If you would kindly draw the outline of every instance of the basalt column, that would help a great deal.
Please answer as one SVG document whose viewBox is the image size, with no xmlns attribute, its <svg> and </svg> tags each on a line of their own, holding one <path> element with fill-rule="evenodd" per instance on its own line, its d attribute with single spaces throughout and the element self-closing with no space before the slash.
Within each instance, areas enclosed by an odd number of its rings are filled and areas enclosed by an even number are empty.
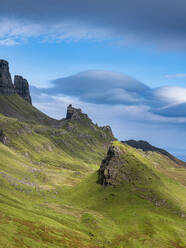
<svg viewBox="0 0 186 248">
<path fill-rule="evenodd" d="M 14 93 L 15 93 L 14 86 L 12 82 L 11 75 L 9 71 L 9 66 L 8 62 L 4 60 L 0 60 L 0 94 L 3 94 L 10 95 Z"/>
</svg>

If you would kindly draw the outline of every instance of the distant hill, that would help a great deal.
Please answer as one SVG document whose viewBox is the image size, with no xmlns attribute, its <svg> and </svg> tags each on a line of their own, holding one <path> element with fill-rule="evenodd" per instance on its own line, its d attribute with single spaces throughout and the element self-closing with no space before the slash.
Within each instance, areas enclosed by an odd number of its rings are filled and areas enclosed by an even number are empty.
<svg viewBox="0 0 186 248">
<path fill-rule="evenodd" d="M 186 162 L 184 162 L 181 160 L 180 160 L 165 150 L 151 145 L 151 144 L 146 141 L 140 140 L 139 141 L 133 140 L 129 140 L 127 141 L 123 141 L 121 142 L 137 149 L 141 149 L 146 152 L 150 151 L 155 152 L 157 152 L 161 154 L 166 156 L 172 160 L 177 164 L 183 166 L 185 166 L 186 168 Z"/>
</svg>

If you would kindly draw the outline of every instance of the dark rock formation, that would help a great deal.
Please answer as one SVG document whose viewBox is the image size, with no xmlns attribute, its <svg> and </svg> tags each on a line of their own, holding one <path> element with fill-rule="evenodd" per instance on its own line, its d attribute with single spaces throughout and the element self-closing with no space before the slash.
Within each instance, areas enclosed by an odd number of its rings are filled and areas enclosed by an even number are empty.
<svg viewBox="0 0 186 248">
<path fill-rule="evenodd" d="M 4 134 L 2 130 L 0 130 L 0 142 L 4 144 L 4 145 L 8 145 L 9 144 L 9 140 L 7 136 Z"/>
<path fill-rule="evenodd" d="M 12 82 L 11 75 L 9 71 L 9 66 L 8 62 L 4 60 L 0 60 L 0 94 L 5 94 L 9 95 L 15 93 L 14 86 Z"/>
<path fill-rule="evenodd" d="M 17 94 L 19 95 L 31 104 L 32 104 L 29 88 L 29 85 L 26 79 L 25 79 L 21 76 L 16 75 L 14 78 L 14 87 Z"/>
<path fill-rule="evenodd" d="M 29 85 L 26 79 L 25 79 L 20 76 L 15 76 L 14 80 L 14 84 L 13 84 L 10 72 L 9 71 L 9 66 L 8 62 L 4 60 L 0 60 L 0 94 L 5 95 L 10 95 L 18 93 L 17 94 L 19 95 L 31 104 L 31 99 L 29 89 Z"/>
<path fill-rule="evenodd" d="M 121 142 L 137 149 L 140 149 L 146 152 L 150 151 L 159 153 L 166 156 L 170 159 L 177 163 L 177 164 L 185 167 L 186 165 L 186 163 L 178 159 L 165 150 L 151 145 L 151 144 L 146 141 L 140 140 L 139 141 L 133 140 L 129 140 L 127 141 L 121 141 Z"/>
<path fill-rule="evenodd" d="M 123 172 L 121 172 L 122 168 L 125 163 L 125 161 L 122 157 L 121 155 L 122 153 L 119 148 L 112 145 L 111 144 L 108 150 L 106 158 L 102 161 L 102 163 L 98 172 L 98 183 L 99 183 L 105 186 L 110 185 L 116 185 L 120 183 L 124 180 L 129 180 L 127 176 L 128 175 Z"/>
<path fill-rule="evenodd" d="M 81 109 L 77 109 L 71 106 L 73 105 L 71 104 L 67 107 L 67 111 L 66 118 L 68 120 L 90 120 L 87 114 L 82 113 L 82 110 Z"/>
</svg>

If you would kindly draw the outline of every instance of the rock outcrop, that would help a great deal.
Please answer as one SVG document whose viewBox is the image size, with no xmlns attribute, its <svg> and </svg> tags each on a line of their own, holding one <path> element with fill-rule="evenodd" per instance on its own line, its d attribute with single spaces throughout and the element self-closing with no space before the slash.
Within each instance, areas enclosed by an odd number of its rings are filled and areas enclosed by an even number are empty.
<svg viewBox="0 0 186 248">
<path fill-rule="evenodd" d="M 112 185 L 114 186 L 125 183 L 130 183 L 130 185 L 146 185 L 150 183 L 151 185 L 152 180 L 157 179 L 157 177 L 154 173 L 140 158 L 135 154 L 134 150 L 129 150 L 126 145 L 123 145 L 117 141 L 114 141 L 109 147 L 106 158 L 102 161 L 100 168 L 98 172 L 98 183 L 99 183 L 105 186 Z"/>
<path fill-rule="evenodd" d="M 9 70 L 9 66 L 8 62 L 4 60 L 0 60 L 0 93 L 2 94 L 6 94 L 8 95 L 13 94 L 15 93 L 14 86 L 12 82 L 11 74 L 10 74 Z"/>
<path fill-rule="evenodd" d="M 32 102 L 30 94 L 28 81 L 21 76 L 17 75 L 15 75 L 14 80 L 14 87 L 17 94 L 19 95 L 31 104 L 32 104 Z"/>
<path fill-rule="evenodd" d="M 19 95 L 31 104 L 32 103 L 30 94 L 29 89 L 29 85 L 27 81 L 27 80 L 20 76 L 15 76 L 14 80 L 14 84 L 13 84 L 10 72 L 9 71 L 9 66 L 8 62 L 4 60 L 0 60 L 0 94 L 4 95 L 8 95 L 17 94 Z"/>
<path fill-rule="evenodd" d="M 87 114 L 82 113 L 82 110 L 81 109 L 77 109 L 71 106 L 73 105 L 71 104 L 67 107 L 67 111 L 66 118 L 68 120 L 86 120 L 84 119 L 90 120 Z"/>
<path fill-rule="evenodd" d="M 116 185 L 120 183 L 124 180 L 129 180 L 126 173 L 125 172 L 121 172 L 121 170 L 123 166 L 126 162 L 122 157 L 122 152 L 119 148 L 114 146 L 115 145 L 110 145 L 109 149 L 108 150 L 106 158 L 102 161 L 100 168 L 98 172 L 98 182 L 103 185 L 105 186 L 112 185 Z"/>
<path fill-rule="evenodd" d="M 108 133 L 109 135 L 114 137 L 111 127 L 108 125 L 107 126 L 103 126 L 102 128 L 104 132 Z"/>
<path fill-rule="evenodd" d="M 0 142 L 4 144 L 4 145 L 8 145 L 9 144 L 9 140 L 7 136 L 6 136 L 2 130 L 0 130 Z"/>
</svg>

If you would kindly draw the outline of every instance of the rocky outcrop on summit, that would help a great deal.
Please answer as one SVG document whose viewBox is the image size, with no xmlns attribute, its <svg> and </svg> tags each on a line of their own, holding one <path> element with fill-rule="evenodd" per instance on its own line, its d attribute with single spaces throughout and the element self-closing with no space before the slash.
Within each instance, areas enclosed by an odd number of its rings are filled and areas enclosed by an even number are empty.
<svg viewBox="0 0 186 248">
<path fill-rule="evenodd" d="M 88 119 L 90 120 L 87 114 L 82 113 L 82 110 L 81 109 L 77 109 L 71 106 L 73 105 L 71 103 L 67 108 L 66 120 L 83 120 Z"/>
<path fill-rule="evenodd" d="M 23 98 L 28 102 L 31 104 L 32 103 L 30 94 L 29 89 L 29 85 L 27 81 L 27 80 L 20 76 L 15 76 L 14 80 L 14 84 L 13 84 L 10 72 L 9 71 L 9 66 L 8 62 L 4 60 L 0 60 L 0 94 L 3 95 L 9 95 L 16 94 L 16 93 Z"/>
<path fill-rule="evenodd" d="M 113 186 L 119 185 L 125 183 L 135 186 L 139 184 L 139 183 L 144 185 L 151 184 L 152 180 L 156 180 L 158 178 L 157 177 L 151 169 L 137 156 L 136 155 L 133 149 L 130 150 L 126 145 L 121 143 L 117 141 L 114 141 L 109 147 L 106 158 L 102 161 L 100 168 L 98 172 L 98 183 L 102 184 L 104 186 L 114 185 Z"/>
<path fill-rule="evenodd" d="M 6 94 L 8 95 L 13 94 L 15 93 L 14 86 L 12 82 L 11 74 L 10 74 L 9 70 L 9 66 L 8 62 L 4 60 L 0 60 L 0 94 Z"/>
<path fill-rule="evenodd" d="M 106 126 L 100 127 L 96 124 L 94 124 L 87 114 L 81 112 L 83 111 L 79 108 L 78 109 L 73 107 L 72 104 L 69 104 L 68 108 L 67 106 L 67 111 L 65 120 L 68 121 L 77 121 L 85 124 L 91 127 L 94 131 L 99 130 L 100 132 L 100 137 L 104 139 L 107 137 L 111 137 L 111 140 L 115 140 L 112 130 L 110 126 Z"/>
<path fill-rule="evenodd" d="M 124 164 L 125 164 L 125 160 L 122 157 L 122 152 L 119 148 L 114 146 L 115 145 L 110 145 L 109 149 L 108 150 L 106 158 L 102 161 L 100 168 L 98 172 L 98 182 L 103 185 L 105 186 L 112 185 L 116 185 L 120 183 L 121 181 L 125 180 L 129 180 L 129 178 L 127 178 L 127 174 L 123 173 L 121 173 L 121 170 Z"/>
<path fill-rule="evenodd" d="M 32 104 L 32 102 L 30 94 L 28 81 L 21 76 L 17 75 L 14 78 L 14 86 L 16 93 L 22 97 L 31 104 Z"/>
</svg>

